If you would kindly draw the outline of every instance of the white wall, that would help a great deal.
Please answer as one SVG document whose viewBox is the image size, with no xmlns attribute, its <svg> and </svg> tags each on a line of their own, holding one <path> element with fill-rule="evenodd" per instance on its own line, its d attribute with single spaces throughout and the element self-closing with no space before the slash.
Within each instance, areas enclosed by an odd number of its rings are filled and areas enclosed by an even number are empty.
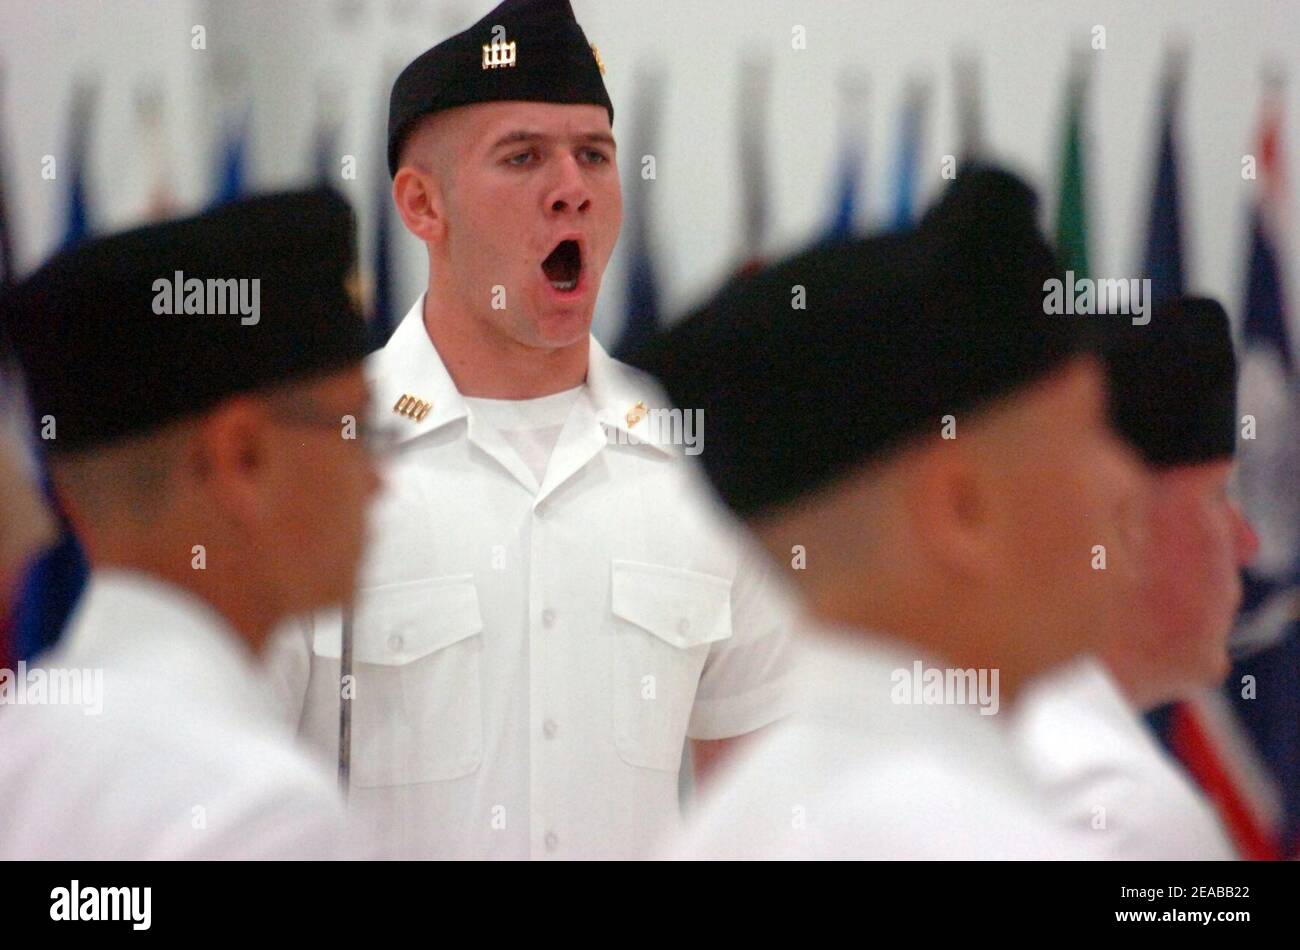
<svg viewBox="0 0 1300 950">
<path fill-rule="evenodd" d="M 1129 276 L 1137 266 L 1152 166 L 1159 77 L 1166 41 L 1182 37 L 1191 54 L 1183 117 L 1183 166 L 1193 283 L 1239 308 L 1245 217 L 1251 187 L 1240 175 L 1241 156 L 1252 148 L 1264 64 L 1300 62 L 1300 0 L 862 0 L 573 0 L 589 37 L 601 50 L 617 115 L 615 133 L 629 137 L 634 72 L 644 63 L 659 63 L 666 71 L 657 181 L 635 185 L 653 188 L 662 277 L 669 310 L 678 312 L 707 293 L 735 265 L 740 246 L 740 191 L 735 137 L 740 57 L 748 50 L 766 49 L 773 69 L 770 147 L 772 254 L 794 247 L 812 235 L 828 216 L 837 143 L 836 82 L 845 69 L 863 70 L 870 83 L 865 195 L 868 223 L 883 215 L 892 195 L 893 149 L 903 83 L 912 75 L 928 76 L 934 86 L 922 181 L 928 193 L 939 187 L 939 157 L 958 150 L 951 63 L 953 51 L 973 50 L 981 60 L 985 141 L 1046 191 L 1045 214 L 1053 203 L 1064 84 L 1071 50 L 1087 48 L 1093 26 L 1106 28 L 1107 49 L 1094 52 L 1091 177 L 1094 268 L 1106 276 Z M 382 162 L 381 125 L 391 70 L 489 9 L 470 0 L 0 0 L 0 65 L 6 76 L 0 120 L 5 174 L 22 265 L 31 268 L 53 248 L 60 232 L 65 183 L 40 180 L 40 156 L 62 150 L 71 84 L 78 70 L 94 70 L 104 83 L 94 132 L 92 182 L 104 226 L 124 226 L 143 212 L 150 169 L 138 146 L 132 90 L 149 80 L 165 88 L 169 158 L 182 205 L 198 208 L 212 189 L 212 138 L 223 94 L 213 93 L 212 65 L 220 57 L 232 58 L 253 97 L 253 178 L 265 187 L 303 181 L 308 173 L 318 85 L 335 87 L 346 120 L 341 150 L 358 156 L 360 179 L 342 184 L 361 210 L 368 252 L 375 163 Z M 609 340 L 621 319 L 622 266 L 617 259 L 606 279 L 596 332 Z M 402 301 L 413 298 L 423 278 L 422 247 L 401 234 Z M 1300 138 L 1300 89 L 1289 90 L 1284 144 Z M 189 48 L 194 24 L 208 27 L 206 52 Z M 791 49 L 792 27 L 807 30 L 807 50 Z M 1300 173 L 1292 147 L 1284 153 L 1291 181 Z"/>
</svg>

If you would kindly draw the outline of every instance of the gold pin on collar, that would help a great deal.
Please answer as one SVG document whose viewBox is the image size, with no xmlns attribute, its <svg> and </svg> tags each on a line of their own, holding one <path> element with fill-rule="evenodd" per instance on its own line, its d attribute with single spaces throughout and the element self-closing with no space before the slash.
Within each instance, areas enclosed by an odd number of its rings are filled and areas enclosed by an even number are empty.
<svg viewBox="0 0 1300 950">
<path fill-rule="evenodd" d="M 516 66 L 517 58 L 516 44 L 514 41 L 506 42 L 503 30 L 501 35 L 493 39 L 490 44 L 482 44 L 482 69 L 510 68 Z"/>
<path fill-rule="evenodd" d="M 417 422 L 422 422 L 432 408 L 432 404 L 409 394 L 403 394 L 397 401 L 393 408 L 393 412 Z"/>
<path fill-rule="evenodd" d="M 601 75 L 605 75 L 606 69 L 600 54 L 598 47 L 594 44 L 589 44 L 593 53 Z"/>
<path fill-rule="evenodd" d="M 643 419 L 648 413 L 648 409 L 643 401 L 638 401 L 634 406 L 629 409 L 625 417 L 628 426 L 633 427 Z"/>
</svg>

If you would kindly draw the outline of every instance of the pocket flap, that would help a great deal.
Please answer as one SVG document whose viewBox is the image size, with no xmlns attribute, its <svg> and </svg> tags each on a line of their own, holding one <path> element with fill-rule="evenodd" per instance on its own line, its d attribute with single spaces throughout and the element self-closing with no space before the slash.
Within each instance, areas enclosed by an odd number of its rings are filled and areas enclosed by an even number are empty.
<svg viewBox="0 0 1300 950">
<path fill-rule="evenodd" d="M 359 591 L 353 614 L 354 657 L 358 662 L 394 666 L 407 664 L 481 632 L 483 627 L 473 574 L 466 574 L 366 588 Z M 341 653 L 342 612 L 335 610 L 316 616 L 313 635 L 313 651 L 321 657 L 339 658 Z"/>
<path fill-rule="evenodd" d="M 612 608 L 615 615 L 646 630 L 675 647 L 683 649 L 728 638 L 731 634 L 730 594 L 731 582 L 727 579 L 689 570 L 615 559 L 612 563 Z"/>
</svg>

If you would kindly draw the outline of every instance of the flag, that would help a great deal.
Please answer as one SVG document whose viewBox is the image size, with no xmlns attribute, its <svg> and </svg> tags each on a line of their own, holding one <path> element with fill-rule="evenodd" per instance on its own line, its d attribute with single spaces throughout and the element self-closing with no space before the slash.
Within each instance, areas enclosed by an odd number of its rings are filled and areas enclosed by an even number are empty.
<svg viewBox="0 0 1300 950">
<path fill-rule="evenodd" d="M 394 276 L 391 241 L 392 189 L 388 172 L 386 146 L 382 145 L 387 141 L 387 115 L 380 109 L 379 119 L 380 128 L 375 136 L 376 149 L 372 175 L 375 230 L 371 276 L 372 300 L 369 330 L 371 350 L 378 349 L 386 344 L 394 329 L 397 316 L 394 305 Z M 394 63 L 388 63 L 388 73 L 391 77 L 398 75 Z M 384 88 L 389 88 L 392 82 L 386 82 Z"/>
<path fill-rule="evenodd" d="M 210 207 L 216 207 L 239 199 L 246 194 L 246 160 L 248 131 L 250 125 L 251 109 L 245 106 L 236 117 L 227 120 L 218 155 L 213 198 Z"/>
<path fill-rule="evenodd" d="M 1087 225 L 1085 157 L 1084 109 L 1087 84 L 1086 65 L 1090 60 L 1078 59 L 1073 69 L 1068 87 L 1060 168 L 1059 189 L 1055 226 L 1055 240 L 1058 257 L 1065 268 L 1081 279 L 1091 275 Z"/>
<path fill-rule="evenodd" d="M 1245 512 L 1257 526 L 1261 547 L 1252 572 L 1258 578 L 1282 584 L 1290 583 L 1300 566 L 1300 384 L 1296 372 L 1296 356 L 1288 326 L 1282 249 L 1284 193 L 1280 139 L 1282 109 L 1278 87 L 1273 83 L 1266 95 L 1254 158 L 1257 181 L 1255 201 L 1250 213 L 1241 342 L 1242 354 L 1239 394 L 1242 414 L 1254 418 L 1254 438 L 1242 438 L 1239 448 L 1238 485 Z"/>
<path fill-rule="evenodd" d="M 908 229 L 914 224 L 917 177 L 921 153 L 921 140 L 926 106 L 928 99 L 928 89 L 923 83 L 914 80 L 908 84 L 901 115 L 899 133 L 899 145 L 894 173 L 895 190 L 893 207 L 890 219 L 890 228 L 899 231 Z"/>
<path fill-rule="evenodd" d="M 660 105 L 661 97 L 655 92 L 665 87 L 661 76 L 657 71 L 646 71 L 639 79 L 634 125 L 631 132 L 633 162 L 626 194 L 625 238 L 628 249 L 624 323 L 613 352 L 616 358 L 625 360 L 654 336 L 661 319 L 657 277 L 652 246 L 651 196 L 657 177 L 649 177 L 644 158 L 659 155 Z"/>
<path fill-rule="evenodd" d="M 860 182 L 863 156 L 861 112 L 866 95 L 865 81 L 860 76 L 850 75 L 842 78 L 840 87 L 842 116 L 840 123 L 843 138 L 840 148 L 830 223 L 826 231 L 825 240 L 832 242 L 848 239 L 856 232 L 856 219 L 858 215 Z"/>
<path fill-rule="evenodd" d="M 163 132 L 163 94 L 158 87 L 143 86 L 137 91 L 136 104 L 137 120 L 148 157 L 150 181 L 145 216 L 149 221 L 161 221 L 173 217 L 179 209 L 179 203 L 171 184 Z"/>
<path fill-rule="evenodd" d="M 1282 188 L 1278 141 L 1281 113 L 1272 90 L 1266 99 L 1257 157 L 1260 185 L 1251 218 L 1243 325 L 1239 412 L 1256 418 L 1256 437 L 1239 440 L 1237 476 L 1245 508 L 1261 535 L 1260 560 L 1244 576 L 1245 599 L 1229 644 L 1235 661 L 1222 687 L 1166 709 L 1157 719 L 1164 740 L 1213 803 L 1228 834 L 1243 858 L 1265 860 L 1296 855 L 1300 837 L 1300 596 L 1295 569 L 1296 496 L 1300 477 L 1300 430 L 1295 412 L 1297 388 L 1287 355 L 1286 310 L 1276 224 Z M 1163 291 L 1153 284 L 1153 297 L 1176 292 L 1184 280 L 1176 183 L 1177 156 L 1171 105 L 1178 93 L 1167 87 L 1148 255 L 1150 275 L 1163 275 Z M 1265 552 L 1271 534 L 1275 557 Z"/>
<path fill-rule="evenodd" d="M 769 102 L 770 63 L 760 57 L 754 56 L 743 61 L 741 66 L 740 97 L 739 165 L 743 190 L 742 201 L 742 256 L 738 273 L 745 274 L 761 267 L 764 259 L 768 225 L 768 197 L 769 181 L 765 140 Z"/>
<path fill-rule="evenodd" d="M 342 92 L 336 81 L 322 77 L 317 88 L 317 118 L 313 136 L 311 160 L 313 181 L 320 186 L 338 188 L 342 171 L 339 145 Z"/>
<path fill-rule="evenodd" d="M 38 558 L 27 574 L 16 602 L 12 619 L 13 649 L 19 660 L 29 660 L 56 643 L 84 589 L 88 574 L 88 566 L 81 548 L 55 498 L 47 469 L 43 465 L 42 482 L 44 491 L 59 520 L 60 534 L 55 546 Z M 80 81 L 74 88 L 70 116 L 67 156 L 63 164 L 70 171 L 62 246 L 67 249 L 89 235 L 91 218 L 87 180 L 88 145 L 96 95 L 95 87 Z"/>
<path fill-rule="evenodd" d="M 1175 52 L 1171 58 L 1163 81 L 1158 151 L 1155 172 L 1155 181 L 1150 204 L 1143 268 L 1144 275 L 1151 279 L 1151 302 L 1155 304 L 1183 293 L 1186 287 L 1184 249 L 1178 166 L 1178 135 L 1177 114 L 1180 102 L 1183 76 L 1183 55 Z"/>
<path fill-rule="evenodd" d="M 13 240 L 8 217 L 5 187 L 5 167 L 6 157 L 3 114 L 0 114 L 0 289 L 16 280 L 17 270 Z M 0 105 L 3 105 L 4 97 L 3 72 L 0 70 Z"/>
<path fill-rule="evenodd" d="M 74 87 L 69 128 L 69 146 L 64 167 L 70 166 L 71 177 L 66 200 L 65 223 L 62 247 L 68 248 L 84 239 L 91 231 L 87 178 L 88 142 L 96 95 L 95 87 L 85 82 L 78 82 Z"/>
<path fill-rule="evenodd" d="M 957 104 L 957 114 L 959 126 L 958 137 L 959 150 L 957 156 L 960 165 L 981 161 L 986 156 L 979 61 L 972 52 L 957 56 L 953 61 L 954 69 L 953 73 Z"/>
</svg>

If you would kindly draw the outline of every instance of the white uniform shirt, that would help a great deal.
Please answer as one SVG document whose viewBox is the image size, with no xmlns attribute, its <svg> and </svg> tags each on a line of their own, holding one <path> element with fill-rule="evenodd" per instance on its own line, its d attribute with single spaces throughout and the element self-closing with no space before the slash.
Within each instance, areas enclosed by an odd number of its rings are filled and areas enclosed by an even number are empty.
<svg viewBox="0 0 1300 950">
<path fill-rule="evenodd" d="M 897 704 L 893 701 L 894 673 L 912 671 L 917 660 L 936 666 L 902 647 L 855 630 L 809 636 L 798 692 L 798 711 L 769 730 L 730 767 L 679 838 L 665 842 L 664 856 L 697 859 L 993 859 L 1064 857 L 1079 851 L 1053 824 L 1027 776 L 1020 771 L 999 715 L 983 716 L 974 706 Z"/>
<path fill-rule="evenodd" d="M 1013 714 L 1013 731 L 1025 763 L 1049 795 L 1058 821 L 1082 834 L 1092 856 L 1128 860 L 1231 859 L 1236 857 L 1211 806 L 1159 745 L 1100 661 L 1084 660 L 1031 686 Z"/>
<path fill-rule="evenodd" d="M 695 467 L 673 445 L 631 444 L 649 428 L 634 408 L 660 406 L 649 379 L 612 359 L 592 339 L 587 380 L 568 413 L 539 484 L 530 466 L 495 426 L 466 406 L 424 328 L 422 297 L 366 368 L 380 421 L 400 426 L 402 441 L 386 470 L 354 616 L 354 677 L 350 808 L 364 830 L 386 854 L 407 857 L 631 857 L 643 854 L 679 815 L 679 771 L 686 738 L 715 739 L 740 735 L 770 724 L 785 711 L 790 601 L 764 562 L 720 513 Z M 279 668 L 304 737 L 331 761 L 337 751 L 340 617 L 317 615 L 301 634 L 282 639 Z M 403 395 L 432 404 L 419 421 L 392 412 Z"/>
<path fill-rule="evenodd" d="M 9 703 L 0 707 L 0 816 L 0 859 L 147 859 L 324 858 L 345 856 L 340 831 L 344 815 L 333 780 L 303 754 L 279 719 L 270 681 L 237 636 L 206 604 L 172 586 L 136 573 L 95 572 L 60 644 L 40 661 L 41 674 L 26 670 L 21 692 L 10 682 Z M 41 704 L 34 703 L 37 676 L 52 684 L 51 672 L 75 676 L 79 693 L 60 692 L 61 704 L 47 688 Z"/>
</svg>

